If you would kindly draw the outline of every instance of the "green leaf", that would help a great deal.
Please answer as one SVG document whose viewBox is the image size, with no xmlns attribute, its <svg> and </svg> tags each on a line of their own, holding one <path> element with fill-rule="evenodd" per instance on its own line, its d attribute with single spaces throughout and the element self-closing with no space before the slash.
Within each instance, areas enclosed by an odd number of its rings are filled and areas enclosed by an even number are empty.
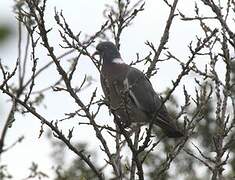
<svg viewBox="0 0 235 180">
<path fill-rule="evenodd" d="M 7 41 L 5 40 L 10 36 L 11 32 L 11 30 L 9 26 L 4 25 L 0 25 L 0 43 L 5 42 L 3 41 Z"/>
</svg>

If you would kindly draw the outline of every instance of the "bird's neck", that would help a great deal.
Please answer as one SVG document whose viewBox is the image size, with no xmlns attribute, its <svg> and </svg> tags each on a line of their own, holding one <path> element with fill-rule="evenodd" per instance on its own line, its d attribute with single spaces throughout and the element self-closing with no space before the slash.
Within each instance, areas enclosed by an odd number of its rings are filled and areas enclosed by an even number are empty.
<svg viewBox="0 0 235 180">
<path fill-rule="evenodd" d="M 121 57 L 120 53 L 117 51 L 113 51 L 109 53 L 104 53 L 102 56 L 103 60 L 103 64 L 114 64 L 112 63 L 117 64 L 124 64 L 124 62 Z"/>
<path fill-rule="evenodd" d="M 121 57 L 117 58 L 114 58 L 112 61 L 112 63 L 117 64 L 125 64 L 125 63 Z"/>
<path fill-rule="evenodd" d="M 125 64 L 125 63 L 121 57 L 114 57 L 116 58 L 109 59 L 103 58 L 103 64 L 104 66 L 108 65 L 117 64 Z"/>
<path fill-rule="evenodd" d="M 118 60 L 115 60 L 115 62 L 107 63 L 103 63 L 102 67 L 102 71 L 105 72 L 106 75 L 110 76 L 117 75 L 121 73 L 122 75 L 122 73 L 127 71 L 129 66 L 125 63 L 119 59 L 120 60 L 116 59 Z"/>
</svg>

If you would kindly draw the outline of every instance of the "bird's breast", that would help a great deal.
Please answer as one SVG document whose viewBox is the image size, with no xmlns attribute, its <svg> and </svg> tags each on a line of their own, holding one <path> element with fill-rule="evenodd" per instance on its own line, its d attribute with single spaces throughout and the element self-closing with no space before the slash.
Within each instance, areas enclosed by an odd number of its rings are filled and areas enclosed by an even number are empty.
<svg viewBox="0 0 235 180">
<path fill-rule="evenodd" d="M 117 107 L 120 103 L 122 95 L 124 91 L 124 86 L 123 82 L 126 76 L 128 70 L 128 66 L 125 64 L 106 64 L 108 65 L 103 65 L 100 76 L 102 88 L 106 97 L 107 98 L 108 98 L 112 106 Z"/>
</svg>

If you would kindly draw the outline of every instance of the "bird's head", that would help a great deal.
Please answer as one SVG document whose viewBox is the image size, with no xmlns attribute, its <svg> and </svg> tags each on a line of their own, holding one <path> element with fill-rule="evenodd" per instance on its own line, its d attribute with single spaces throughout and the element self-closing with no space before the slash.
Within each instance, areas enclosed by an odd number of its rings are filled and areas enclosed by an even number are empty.
<svg viewBox="0 0 235 180">
<path fill-rule="evenodd" d="M 96 47 L 96 52 L 93 54 L 95 55 L 99 54 L 103 61 L 103 65 L 104 64 L 116 63 L 114 62 L 118 60 L 116 59 L 121 59 L 120 53 L 119 52 L 117 48 L 113 43 L 109 41 L 107 41 L 99 43 Z"/>
</svg>

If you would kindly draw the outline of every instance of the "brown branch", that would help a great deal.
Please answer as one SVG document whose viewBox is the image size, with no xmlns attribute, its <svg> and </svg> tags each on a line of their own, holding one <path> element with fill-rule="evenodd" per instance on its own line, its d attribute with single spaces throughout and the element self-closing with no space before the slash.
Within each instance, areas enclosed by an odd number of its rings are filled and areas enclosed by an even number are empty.
<svg viewBox="0 0 235 180">
<path fill-rule="evenodd" d="M 114 170 L 115 174 L 118 174 L 118 168 L 116 167 L 109 149 L 107 145 L 106 140 L 104 139 L 100 130 L 96 125 L 93 114 L 90 113 L 89 110 L 83 103 L 77 95 L 71 85 L 71 80 L 70 82 L 69 78 L 64 70 L 60 64 L 54 53 L 53 49 L 49 44 L 48 38 L 47 35 L 48 31 L 45 26 L 44 21 L 44 13 L 43 8 L 38 7 L 35 3 L 34 1 L 28 0 L 27 1 L 27 3 L 30 9 L 31 13 L 35 19 L 38 26 L 39 31 L 41 38 L 43 42 L 43 46 L 47 49 L 49 55 L 53 61 L 57 68 L 58 73 L 61 75 L 66 86 L 66 88 L 70 95 L 75 101 L 78 106 L 81 107 L 85 114 L 88 119 L 93 126 L 94 131 L 95 130 L 97 138 L 99 139 L 102 144 L 109 159 Z"/>
<path fill-rule="evenodd" d="M 150 65 L 146 73 L 146 74 L 149 79 L 152 75 L 153 70 L 154 71 L 156 64 L 159 58 L 162 51 L 165 47 L 165 46 L 168 41 L 169 37 L 169 33 L 173 20 L 173 19 L 175 16 L 175 12 L 178 1 L 179 0 L 174 0 L 173 5 L 172 4 L 171 8 L 166 24 L 163 34 L 161 38 L 160 43 L 156 52 L 154 56 L 153 60 Z"/>
<path fill-rule="evenodd" d="M 56 135 L 56 136 L 66 144 L 68 148 L 81 158 L 83 161 L 87 163 L 87 164 L 91 169 L 97 176 L 100 180 L 103 180 L 104 178 L 102 174 L 94 165 L 95 164 L 91 162 L 89 158 L 89 155 L 88 157 L 83 154 L 83 150 L 79 150 L 74 147 L 70 142 L 69 139 L 64 136 L 62 132 L 58 129 L 57 125 L 53 125 L 53 124 L 54 123 L 50 122 L 36 111 L 36 109 L 29 106 L 27 104 L 16 97 L 11 93 L 3 88 L 2 87 L 2 92 L 6 94 L 14 100 L 14 101 L 22 106 L 29 112 L 40 120 L 42 124 L 46 124 Z"/>
<path fill-rule="evenodd" d="M 231 30 L 226 21 L 226 15 L 224 20 L 223 16 L 224 17 L 221 11 L 221 8 L 217 5 L 216 5 L 214 1 L 208 0 L 202 0 L 203 3 L 211 8 L 211 9 L 216 15 L 216 17 L 219 21 L 222 27 L 225 28 L 225 29 L 228 34 L 230 38 L 230 40 L 231 38 L 233 42 L 233 46 L 235 49 L 234 43 L 235 45 L 235 33 Z"/>
<path fill-rule="evenodd" d="M 134 137 L 134 144 L 133 145 L 136 151 L 138 149 L 139 137 L 140 131 L 140 127 L 136 127 L 139 129 L 135 130 L 134 134 L 135 132 Z M 130 180 L 135 180 L 136 165 L 135 161 L 132 161 L 131 165 Z"/>
</svg>

